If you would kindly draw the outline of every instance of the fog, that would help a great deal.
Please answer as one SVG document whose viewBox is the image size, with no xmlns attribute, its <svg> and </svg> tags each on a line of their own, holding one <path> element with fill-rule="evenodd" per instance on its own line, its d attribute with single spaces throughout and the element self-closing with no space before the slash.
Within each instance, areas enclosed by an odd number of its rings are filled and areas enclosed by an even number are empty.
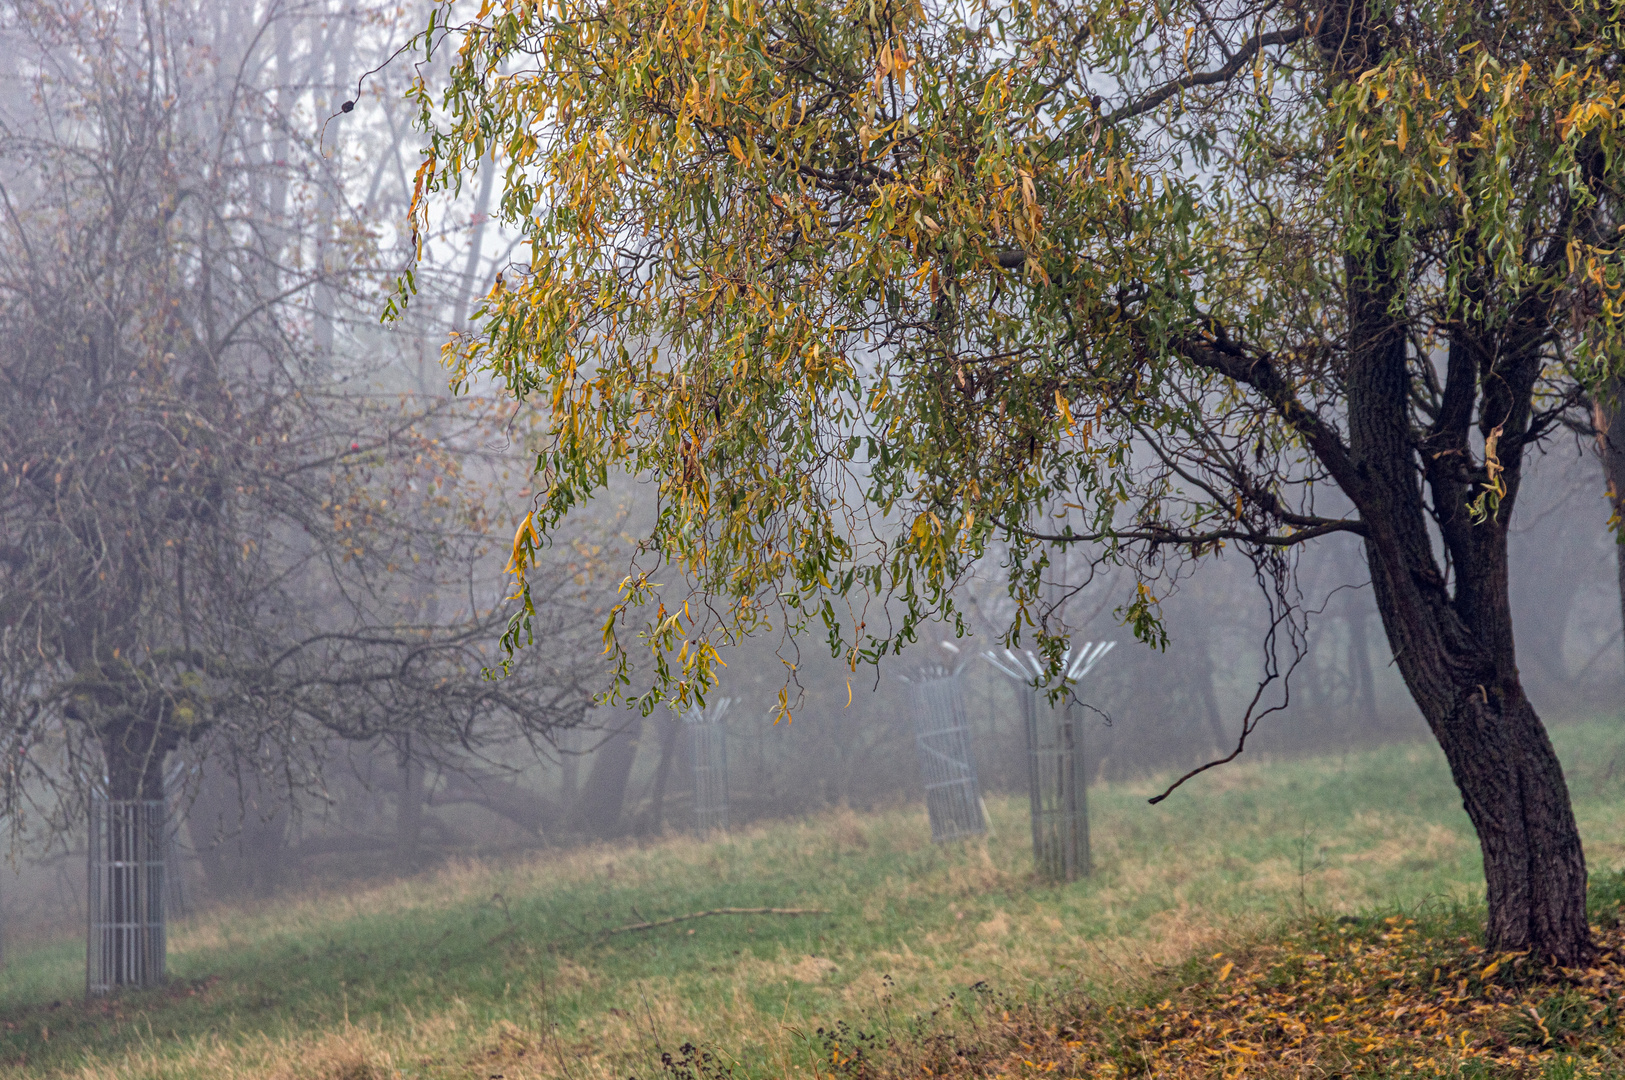
<svg viewBox="0 0 1625 1080">
<path fill-rule="evenodd" d="M 289 794 L 276 777 L 212 775 L 213 759 L 185 764 L 201 773 L 188 784 L 175 894 L 180 908 L 417 870 L 460 856 L 492 857 L 607 838 L 643 839 L 695 827 L 694 764 L 690 734 L 668 709 L 643 718 L 619 708 L 599 707 L 550 740 L 472 759 L 444 755 L 404 768 L 398 748 L 378 740 L 328 746 L 320 793 Z M 921 799 L 913 701 L 905 677 L 927 662 L 961 666 L 979 780 L 985 791 L 1023 793 L 1028 769 L 1015 687 L 979 654 L 1002 645 L 991 622 L 956 640 L 943 628 L 879 670 L 850 671 L 817 641 L 760 640 L 723 652 L 727 666 L 709 701 L 727 699 L 728 817 L 731 827 L 843 805 L 861 809 Z M 1260 678 L 1267 611 L 1245 559 L 1220 559 L 1200 568 L 1162 601 L 1170 642 L 1164 652 L 1133 641 L 1113 617 L 1113 582 L 1099 581 L 1071 602 L 1094 614 L 1079 621 L 1074 640 L 1111 640 L 1119 644 L 1075 689 L 1085 711 L 1087 773 L 1093 783 L 1171 775 L 1231 751 Z M 1513 554 L 1517 628 L 1527 688 L 1548 723 L 1613 707 L 1624 681 L 1615 549 L 1594 458 L 1582 447 L 1546 456 L 1537 469 Z M 1265 692 L 1270 704 L 1290 690 L 1287 707 L 1264 717 L 1243 752 L 1246 761 L 1336 753 L 1386 742 L 1427 739 L 1427 732 L 1394 668 L 1354 542 L 1321 542 L 1304 551 L 1299 570 L 1308 616 L 1308 651 L 1287 679 Z M 71 829 L 41 848 L 19 850 L 1 885 L 10 933 L 24 937 L 74 924 L 83 917 L 83 840 Z M 993 568 L 963 589 L 971 611 L 996 608 L 1002 587 Z M 775 715 L 794 662 L 791 721 Z M 1208 775 L 1174 798 L 1198 798 Z M 421 800 L 414 810 L 407 798 L 414 784 Z"/>
<path fill-rule="evenodd" d="M 504 564 L 515 524 L 529 503 L 530 413 L 475 385 L 452 397 L 438 359 L 441 342 L 468 328 L 483 291 L 514 255 L 513 239 L 493 222 L 492 169 L 427 234 L 409 303 L 395 289 L 416 240 L 404 228 L 419 151 L 404 90 L 415 69 L 391 58 L 414 30 L 414 13 L 322 3 L 170 5 L 158 30 L 123 13 L 61 1 L 8 7 L 0 37 L 19 64 L 1 85 L 0 169 L 8 203 L 0 290 L 9 407 L 4 418 L 0 701 L 10 859 L 0 873 L 0 914 L 14 941 L 84 924 L 87 807 L 117 787 L 167 804 L 173 827 L 170 911 L 421 870 L 441 862 L 694 828 L 695 740 L 682 717 L 662 706 L 646 717 L 613 702 L 598 634 L 652 499 L 649 486 L 625 479 L 558 538 L 530 576 L 539 600 L 535 642 L 518 651 L 507 678 L 490 678 L 512 607 Z M 1298 635 L 1278 635 L 1270 680 L 1270 606 L 1245 557 L 1222 554 L 1178 573 L 1159 596 L 1167 649 L 1136 642 L 1116 616 L 1134 582 L 1103 571 L 1085 585 L 1056 569 L 1055 594 L 1077 589 L 1052 615 L 1075 641 L 1117 645 L 1074 690 L 1092 783 L 1170 776 L 1234 751 L 1248 717 L 1247 760 L 1325 754 L 1428 735 L 1389 654 L 1356 539 L 1312 542 L 1294 555 Z M 728 825 L 840 807 L 865 808 L 921 799 L 911 676 L 928 663 L 959 670 L 982 790 L 1022 792 L 1028 770 L 1015 686 L 981 655 L 1002 648 L 1010 613 L 997 552 L 956 593 L 970 635 L 935 625 L 907 653 L 852 671 L 815 635 L 796 641 L 770 636 L 729 648 L 709 705 L 726 703 Z M 1522 676 L 1548 722 L 1612 707 L 1625 681 L 1617 555 L 1600 468 L 1589 443 L 1558 437 L 1524 482 L 1510 566 Z"/>
</svg>

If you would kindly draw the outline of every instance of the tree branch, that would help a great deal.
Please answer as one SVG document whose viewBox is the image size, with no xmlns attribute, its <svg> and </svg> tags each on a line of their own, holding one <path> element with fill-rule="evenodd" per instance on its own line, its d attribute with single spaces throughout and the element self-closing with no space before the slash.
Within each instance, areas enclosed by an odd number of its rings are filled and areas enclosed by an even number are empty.
<svg viewBox="0 0 1625 1080">
<path fill-rule="evenodd" d="M 758 908 L 734 908 L 729 907 L 708 910 L 657 920 L 634 923 L 601 932 L 603 936 L 651 929 L 702 918 L 720 915 L 772 915 L 795 916 L 830 914 L 826 909 L 777 908 L 764 907 Z"/>
<path fill-rule="evenodd" d="M 1152 110 L 1170 98 L 1188 89 L 1225 82 L 1236 76 L 1263 48 L 1295 43 L 1307 36 L 1308 31 L 1301 25 L 1291 29 L 1261 33 L 1253 38 L 1222 67 L 1207 72 L 1195 73 L 1165 85 L 1158 90 L 1137 101 L 1131 102 L 1115 110 L 1105 118 L 1104 124 L 1109 126 Z"/>
</svg>

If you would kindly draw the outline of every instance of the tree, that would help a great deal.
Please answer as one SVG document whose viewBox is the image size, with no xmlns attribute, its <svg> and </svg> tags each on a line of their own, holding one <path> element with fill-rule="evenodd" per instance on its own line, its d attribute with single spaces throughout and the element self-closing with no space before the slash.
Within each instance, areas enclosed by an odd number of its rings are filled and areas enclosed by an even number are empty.
<svg viewBox="0 0 1625 1080">
<path fill-rule="evenodd" d="M 1446 756 L 1485 856 L 1489 946 L 1573 965 L 1589 955 L 1583 852 L 1558 759 L 1517 675 L 1505 547 L 1526 460 L 1620 368 L 1619 75 L 1625 20 L 1616 0 L 1254 0 L 928 5 L 918 0 L 760 0 L 675 7 L 646 0 L 498 1 L 464 22 L 437 6 L 423 46 L 455 49 L 444 85 L 419 87 L 427 144 L 418 217 L 495 153 L 504 178 L 503 213 L 530 241 L 530 264 L 495 280 L 479 334 L 449 349 L 465 378 L 485 371 L 537 406 L 552 436 L 535 463 L 544 498 L 515 550 L 526 554 L 619 469 L 658 477 L 661 509 L 614 615 L 621 632 L 647 607 L 640 640 L 675 658 L 649 690 L 681 697 L 712 677 L 716 643 L 772 625 L 822 625 L 835 652 L 868 663 L 910 642 L 923 618 L 955 615 L 952 587 L 992 539 L 1006 542 L 1016 636 L 1033 623 L 1053 669 L 1063 644 L 1038 587 L 1052 551 L 1071 546 L 1139 571 L 1141 587 L 1119 614 L 1144 640 L 1160 642 L 1154 586 L 1182 562 L 1238 550 L 1254 562 L 1285 638 L 1301 639 L 1291 582 L 1299 551 L 1336 532 L 1361 537 L 1377 608 L 1401 673 Z M 685 577 L 690 597 L 652 577 L 656 565 Z"/>
<path fill-rule="evenodd" d="M 34 94 L 5 101 L 0 153 L 0 625 L 0 812 L 16 836 L 33 801 L 58 830 L 80 828 L 88 798 L 119 804 L 163 801 L 166 757 L 184 744 L 200 743 L 235 761 L 273 765 L 255 793 L 317 781 L 326 745 L 338 739 L 412 746 L 409 772 L 442 747 L 468 755 L 579 723 L 597 667 L 597 619 L 583 593 L 593 559 L 568 550 L 539 572 L 556 590 L 546 610 L 554 647 L 511 664 L 508 680 L 486 678 L 505 617 L 501 575 L 485 564 L 492 529 L 507 525 L 486 446 L 511 418 L 493 399 L 383 393 L 359 365 L 321 346 L 334 335 L 335 311 L 367 290 L 371 239 L 363 228 L 318 230 L 340 199 L 324 160 L 274 94 L 248 79 L 285 9 L 255 24 L 182 3 L 110 7 L 63 1 L 8 6 L 0 32 Z M 114 983 L 144 983 L 157 969 L 138 966 L 113 973 Z M 151 862 L 138 851 L 117 851 L 116 864 Z"/>
</svg>

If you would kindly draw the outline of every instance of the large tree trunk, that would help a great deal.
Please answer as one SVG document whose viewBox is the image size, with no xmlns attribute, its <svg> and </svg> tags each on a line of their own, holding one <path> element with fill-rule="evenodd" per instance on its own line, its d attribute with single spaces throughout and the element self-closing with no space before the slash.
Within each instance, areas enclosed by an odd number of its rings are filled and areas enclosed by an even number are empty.
<svg viewBox="0 0 1625 1080">
<path fill-rule="evenodd" d="M 1444 753 L 1481 844 L 1488 899 L 1487 946 L 1491 951 L 1529 950 L 1541 959 L 1566 965 L 1582 963 L 1592 951 L 1585 912 L 1586 864 L 1562 769 L 1542 723 L 1524 693 L 1515 666 L 1497 663 L 1475 638 L 1481 635 L 1511 639 L 1510 610 L 1502 603 L 1499 611 L 1481 616 L 1468 633 L 1438 632 L 1468 630 L 1448 607 L 1438 603 L 1431 612 L 1392 601 L 1399 592 L 1379 557 L 1373 559 L 1373 578 L 1378 580 L 1385 626 L 1405 680 Z"/>
<path fill-rule="evenodd" d="M 1473 688 L 1451 714 L 1432 726 L 1446 753 L 1467 810 L 1479 834 L 1484 859 L 1489 908 L 1486 942 L 1495 950 L 1530 950 L 1541 957 L 1572 966 L 1584 960 L 1591 949 L 1585 909 L 1586 866 L 1562 771 L 1542 723 L 1514 679 L 1497 687 Z"/>
<path fill-rule="evenodd" d="M 1510 331 L 1463 325 L 1452 330 L 1442 408 L 1429 436 L 1418 448 L 1411 425 L 1405 329 L 1393 316 L 1400 277 L 1386 259 L 1391 248 L 1381 245 L 1363 263 L 1347 263 L 1349 306 L 1349 472 L 1345 485 L 1359 507 L 1378 610 L 1402 675 L 1442 749 L 1481 843 L 1488 896 L 1487 946 L 1491 951 L 1528 950 L 1543 960 L 1571 966 L 1586 961 L 1592 950 L 1585 909 L 1586 865 L 1561 766 L 1517 675 L 1508 593 L 1507 530 L 1521 477 L 1522 437 L 1529 426 L 1533 385 L 1540 371 L 1540 312 L 1531 312 Z M 1469 439 L 1482 366 L 1488 362 L 1478 411 L 1480 434 L 1502 438 L 1505 491 L 1476 521 L 1468 508 L 1477 486 L 1458 465 L 1474 459 Z M 1448 582 L 1438 566 L 1417 465 L 1425 475 L 1454 580 Z M 1482 417 L 1500 418 L 1493 430 Z"/>
<path fill-rule="evenodd" d="M 1374 551 L 1371 562 L 1385 628 L 1406 682 L 1446 757 L 1483 852 L 1489 911 L 1486 942 L 1491 951 L 1529 950 L 1544 959 L 1568 965 L 1582 962 L 1591 952 L 1585 909 L 1586 865 L 1561 766 L 1544 728 L 1522 688 L 1514 665 L 1499 663 L 1478 639 L 1481 635 L 1511 639 L 1510 610 L 1504 606 L 1466 626 L 1441 594 L 1422 598 L 1414 580 L 1397 580 L 1382 554 Z"/>
<path fill-rule="evenodd" d="M 163 765 L 168 754 L 179 741 L 164 723 L 138 722 L 111 724 L 102 729 L 99 737 L 107 779 L 107 798 L 114 800 L 150 800 L 163 798 Z"/>
<path fill-rule="evenodd" d="M 165 973 L 165 870 L 168 834 L 163 779 L 163 763 L 174 742 L 160 712 L 158 721 L 114 722 L 100 731 L 107 785 L 104 799 L 92 799 L 88 837 L 87 885 L 89 916 L 87 943 L 87 995 L 105 994 L 127 987 L 149 987 L 161 984 Z"/>
</svg>

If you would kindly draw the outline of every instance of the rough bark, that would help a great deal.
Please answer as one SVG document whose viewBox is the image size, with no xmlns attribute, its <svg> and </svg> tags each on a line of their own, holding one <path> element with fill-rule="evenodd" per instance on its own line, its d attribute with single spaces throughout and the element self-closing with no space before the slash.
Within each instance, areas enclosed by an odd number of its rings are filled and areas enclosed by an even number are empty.
<svg viewBox="0 0 1625 1080">
<path fill-rule="evenodd" d="M 1583 962 L 1592 951 L 1585 909 L 1586 866 L 1560 763 L 1517 675 L 1508 595 L 1507 524 L 1515 505 L 1534 380 L 1539 374 L 1538 311 L 1528 313 L 1516 334 L 1502 330 L 1493 341 L 1472 326 L 1458 326 L 1451 336 L 1442 409 L 1427 439 L 1418 448 L 1410 424 L 1406 334 L 1391 312 L 1398 284 L 1379 248 L 1365 264 L 1347 264 L 1350 336 L 1348 369 L 1350 482 L 1366 531 L 1366 550 L 1379 612 L 1399 669 L 1447 759 L 1481 843 L 1488 897 L 1487 945 L 1492 951 L 1528 950 L 1544 960 L 1567 965 Z M 1481 435 L 1499 434 L 1506 489 L 1493 511 L 1476 522 L 1468 510 L 1474 484 L 1458 467 L 1471 451 L 1468 440 L 1478 387 L 1485 387 L 1477 408 Z M 1454 579 L 1448 583 L 1435 558 L 1422 486 L 1417 483 L 1419 465 L 1426 479 Z"/>
<path fill-rule="evenodd" d="M 114 800 L 162 799 L 163 766 L 168 754 L 178 743 L 178 738 L 165 732 L 162 724 L 129 723 L 109 725 L 101 730 L 99 738 L 107 777 L 107 796 Z"/>
</svg>

